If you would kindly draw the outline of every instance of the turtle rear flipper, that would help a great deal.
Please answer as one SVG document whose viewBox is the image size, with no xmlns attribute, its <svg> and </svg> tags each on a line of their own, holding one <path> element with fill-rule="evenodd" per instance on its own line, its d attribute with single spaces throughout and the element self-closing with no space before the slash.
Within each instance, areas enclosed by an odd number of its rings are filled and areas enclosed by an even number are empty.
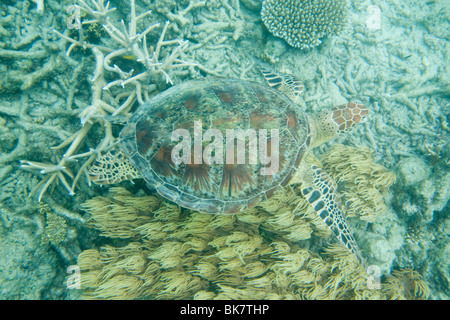
<svg viewBox="0 0 450 320">
<path fill-rule="evenodd" d="M 302 168 L 303 172 L 303 178 L 302 193 L 312 207 L 325 223 L 328 227 L 334 233 L 341 243 L 345 245 L 348 250 L 352 252 L 361 263 L 365 266 L 365 261 L 361 254 L 360 250 L 346 221 L 341 208 L 335 184 L 326 171 L 312 164 L 304 163 Z"/>
<path fill-rule="evenodd" d="M 98 158 L 96 162 L 91 168 L 88 173 L 91 180 L 93 182 L 100 185 L 116 184 L 122 181 L 142 178 L 140 174 L 134 166 L 130 162 L 127 158 L 122 151 L 113 151 L 108 152 L 99 158 Z"/>
</svg>

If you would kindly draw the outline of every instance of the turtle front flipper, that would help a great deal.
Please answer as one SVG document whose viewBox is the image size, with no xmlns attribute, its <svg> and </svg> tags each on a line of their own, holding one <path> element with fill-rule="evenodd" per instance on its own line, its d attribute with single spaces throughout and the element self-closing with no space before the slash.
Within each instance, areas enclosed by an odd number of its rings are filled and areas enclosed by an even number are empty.
<svg viewBox="0 0 450 320">
<path fill-rule="evenodd" d="M 259 65 L 258 67 L 267 82 L 269 86 L 274 88 L 285 94 L 295 103 L 299 96 L 303 91 L 304 87 L 303 82 L 291 75 L 287 74 L 277 74 Z"/>
<path fill-rule="evenodd" d="M 302 193 L 312 207 L 326 224 L 333 232 L 336 236 L 356 257 L 365 266 L 364 259 L 343 214 L 337 192 L 335 183 L 326 171 L 314 165 L 303 163 L 301 170 L 303 171 L 302 178 Z"/>
</svg>

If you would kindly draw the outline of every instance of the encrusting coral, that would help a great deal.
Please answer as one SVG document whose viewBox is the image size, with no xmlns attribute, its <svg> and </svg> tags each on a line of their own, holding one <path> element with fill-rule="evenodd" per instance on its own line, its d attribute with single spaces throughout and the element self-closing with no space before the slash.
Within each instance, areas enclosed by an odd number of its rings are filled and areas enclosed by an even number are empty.
<svg viewBox="0 0 450 320">
<path fill-rule="evenodd" d="M 261 16 L 264 23 L 271 33 L 286 40 L 289 45 L 303 49 L 307 49 L 315 47 L 319 45 L 324 37 L 328 37 L 337 33 L 341 30 L 345 22 L 346 14 L 346 0 L 286 0 L 282 1 L 276 0 L 264 0 L 262 6 Z"/>
<path fill-rule="evenodd" d="M 383 299 L 389 297 L 385 292 L 368 288 L 368 275 L 362 266 L 346 248 L 336 244 L 327 245 L 322 253 L 302 247 L 302 241 L 310 238 L 312 234 L 324 238 L 330 234 L 326 226 L 315 217 L 313 211 L 295 187 L 280 190 L 271 199 L 261 203 L 256 207 L 235 215 L 208 215 L 183 209 L 154 195 L 136 197 L 122 187 L 110 188 L 110 197 L 97 197 L 85 202 L 84 209 L 92 216 L 87 223 L 109 239 L 121 239 L 122 246 L 104 245 L 97 249 L 87 249 L 78 256 L 78 265 L 81 270 L 81 282 L 84 297 L 90 299 L 132 299 L 139 298 L 162 299 Z M 421 284 L 422 293 L 427 289 Z"/>
<path fill-rule="evenodd" d="M 41 203 L 39 205 L 39 211 L 45 218 L 46 224 L 45 222 L 45 227 L 44 231 L 42 235 L 42 243 L 45 244 L 51 243 L 56 245 L 62 242 L 66 238 L 67 228 L 67 224 L 64 218 L 56 214 L 52 211 L 48 205 Z"/>
</svg>

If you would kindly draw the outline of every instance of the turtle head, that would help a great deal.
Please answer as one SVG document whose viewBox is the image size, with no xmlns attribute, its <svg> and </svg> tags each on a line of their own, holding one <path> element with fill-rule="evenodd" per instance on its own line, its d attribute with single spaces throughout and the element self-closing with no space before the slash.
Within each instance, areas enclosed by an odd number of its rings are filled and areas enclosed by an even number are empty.
<svg viewBox="0 0 450 320">
<path fill-rule="evenodd" d="M 349 131 L 357 124 L 361 122 L 365 121 L 369 111 L 360 101 L 351 101 L 350 103 L 342 105 L 332 110 L 332 114 L 331 119 L 335 123 L 337 127 L 338 133 L 344 133 Z"/>
<path fill-rule="evenodd" d="M 350 131 L 355 125 L 364 121 L 367 117 L 369 110 L 359 101 L 355 100 L 328 111 L 322 112 L 313 116 L 314 124 L 314 139 L 313 146 L 316 146 L 334 138 L 339 134 Z"/>
</svg>

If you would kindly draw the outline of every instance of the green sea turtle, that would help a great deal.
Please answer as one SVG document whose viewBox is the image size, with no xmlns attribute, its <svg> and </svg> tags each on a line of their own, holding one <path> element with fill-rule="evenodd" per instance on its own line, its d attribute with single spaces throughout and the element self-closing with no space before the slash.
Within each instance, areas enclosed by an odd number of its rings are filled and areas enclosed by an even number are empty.
<svg viewBox="0 0 450 320">
<path fill-rule="evenodd" d="M 341 242 L 363 262 L 362 256 L 341 211 L 334 182 L 324 170 L 304 160 L 311 149 L 349 130 L 364 119 L 369 110 L 356 101 L 338 107 L 330 111 L 313 114 L 306 114 L 295 102 L 303 88 L 303 83 L 290 75 L 278 75 L 264 69 L 260 70 L 270 86 L 254 82 L 234 79 L 193 80 L 174 86 L 155 96 L 137 110 L 120 133 L 120 142 L 123 152 L 120 158 L 112 159 L 110 153 L 91 169 L 90 175 L 93 181 L 100 184 L 113 183 L 140 176 L 162 196 L 183 207 L 206 213 L 233 214 L 254 206 L 260 202 L 271 197 L 280 186 L 301 182 L 303 195 Z"/>
</svg>

